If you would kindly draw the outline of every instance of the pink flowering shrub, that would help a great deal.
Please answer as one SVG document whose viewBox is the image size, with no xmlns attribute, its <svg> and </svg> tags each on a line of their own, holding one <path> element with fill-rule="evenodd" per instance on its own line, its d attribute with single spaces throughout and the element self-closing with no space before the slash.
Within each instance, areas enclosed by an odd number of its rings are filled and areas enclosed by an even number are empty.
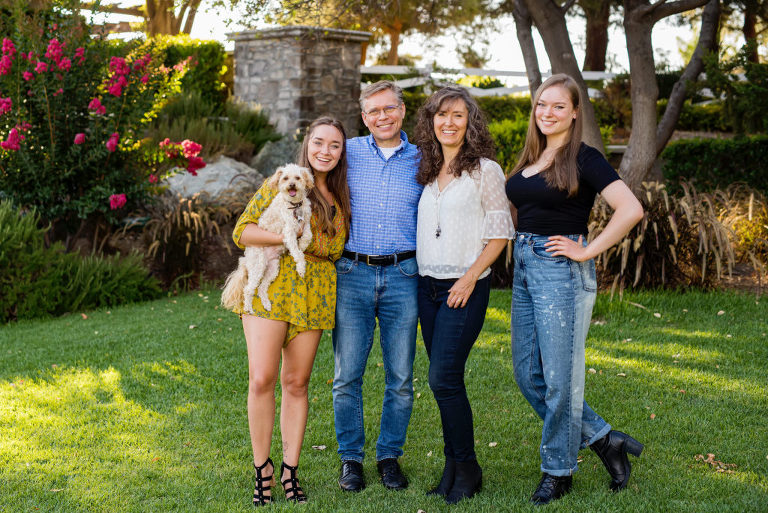
<svg viewBox="0 0 768 513">
<path fill-rule="evenodd" d="M 177 157 L 168 159 L 162 149 L 144 139 L 145 128 L 168 100 L 179 92 L 179 85 L 190 61 L 183 61 L 170 69 L 162 65 L 162 53 L 153 42 L 110 42 L 91 36 L 80 18 L 70 18 L 54 9 L 40 25 L 17 19 L 17 29 L 0 38 L 0 196 L 7 196 L 21 207 L 34 207 L 46 221 L 71 232 L 81 221 L 96 216 L 116 223 L 132 208 L 145 203 L 157 189 L 157 184 L 175 168 L 185 169 L 194 174 L 206 164 L 198 157 L 200 146 L 187 140 L 180 144 Z"/>
</svg>

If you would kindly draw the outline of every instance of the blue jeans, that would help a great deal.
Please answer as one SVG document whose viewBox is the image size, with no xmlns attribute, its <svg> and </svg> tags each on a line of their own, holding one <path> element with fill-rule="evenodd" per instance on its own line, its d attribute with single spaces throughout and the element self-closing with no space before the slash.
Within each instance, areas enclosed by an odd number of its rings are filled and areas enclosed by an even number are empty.
<svg viewBox="0 0 768 513">
<path fill-rule="evenodd" d="M 490 293 L 490 276 L 478 281 L 464 308 L 451 308 L 446 304 L 450 289 L 456 281 L 451 279 L 437 279 L 422 275 L 419 279 L 419 315 L 424 343 L 430 361 L 429 374 L 429 384 L 440 410 L 443 432 L 445 457 L 461 462 L 476 460 L 472 411 L 467 395 L 464 380 L 465 365 L 470 352 L 482 329 Z"/>
<path fill-rule="evenodd" d="M 556 476 L 567 476 L 577 471 L 577 451 L 600 439 L 610 431 L 611 427 L 587 405 L 584 399 L 585 371 L 585 342 L 596 295 L 596 281 L 594 261 L 576 262 L 564 257 L 553 257 L 544 247 L 549 237 L 525 233 L 517 233 L 514 245 L 514 272 L 512 310 L 512 349 L 515 379 L 522 393 L 544 422 L 540 447 L 541 471 Z M 572 240 L 578 240 L 578 235 L 571 235 Z"/>
<path fill-rule="evenodd" d="M 363 461 L 365 441 L 362 390 L 363 375 L 373 342 L 374 332 L 378 317 L 385 375 L 385 388 L 380 425 L 380 433 L 376 446 L 377 460 L 401 456 L 413 405 L 412 375 L 418 319 L 417 300 L 418 266 L 414 258 L 386 266 L 372 266 L 342 257 L 336 262 L 337 278 L 336 318 L 333 339 L 335 366 L 333 390 L 333 401 L 338 452 L 342 460 Z"/>
</svg>

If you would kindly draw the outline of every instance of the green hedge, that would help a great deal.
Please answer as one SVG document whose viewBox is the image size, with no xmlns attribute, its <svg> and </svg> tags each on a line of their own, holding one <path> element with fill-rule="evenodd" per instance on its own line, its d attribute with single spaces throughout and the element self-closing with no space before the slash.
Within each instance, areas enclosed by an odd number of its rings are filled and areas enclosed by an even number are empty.
<svg viewBox="0 0 768 513">
<path fill-rule="evenodd" d="M 213 40 L 192 39 L 187 35 L 179 35 L 175 36 L 160 36 L 156 38 L 157 44 L 165 50 L 164 64 L 169 67 L 191 57 L 192 65 L 181 82 L 183 91 L 189 93 L 197 93 L 207 102 L 223 109 L 228 93 L 224 78 L 228 70 L 227 65 L 227 55 L 222 44 Z"/>
<path fill-rule="evenodd" d="M 735 182 L 743 182 L 756 189 L 768 193 L 768 136 L 759 135 L 729 139 L 701 139 L 681 140 L 670 143 L 662 153 L 664 177 L 672 183 L 676 183 L 680 179 L 690 180 L 702 189 L 724 188 Z"/>
<path fill-rule="evenodd" d="M 47 228 L 38 228 L 40 217 L 34 212 L 21 213 L 8 201 L 0 201 L 0 307 L 0 322 L 54 315 L 156 298 L 162 293 L 157 280 L 150 276 L 142 264 L 140 256 L 134 254 L 127 257 L 82 257 L 78 254 L 66 252 L 60 242 L 46 248 L 44 241 Z"/>
<path fill-rule="evenodd" d="M 676 128 L 677 130 L 700 131 L 715 131 L 732 132 L 734 127 L 726 113 L 725 108 L 722 102 L 715 102 L 707 104 L 692 104 L 688 101 L 684 102 Z M 659 121 L 666 110 L 668 101 L 665 99 L 657 101 L 657 114 Z"/>
</svg>

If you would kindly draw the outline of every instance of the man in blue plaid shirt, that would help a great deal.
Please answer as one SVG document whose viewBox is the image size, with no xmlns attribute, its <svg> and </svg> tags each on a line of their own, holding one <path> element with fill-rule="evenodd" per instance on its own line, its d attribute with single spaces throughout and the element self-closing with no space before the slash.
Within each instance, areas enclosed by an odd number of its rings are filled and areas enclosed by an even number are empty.
<svg viewBox="0 0 768 513">
<path fill-rule="evenodd" d="M 417 265 L 415 257 L 417 208 L 422 189 L 415 179 L 420 159 L 418 149 L 410 143 L 401 128 L 405 112 L 401 89 L 392 82 L 382 81 L 366 87 L 360 94 L 362 118 L 372 135 L 350 139 L 347 143 L 348 177 L 351 199 L 351 220 L 350 235 L 342 256 L 336 263 L 337 280 L 336 326 L 333 332 L 335 363 L 333 398 L 336 434 L 342 463 L 339 485 L 345 491 L 360 491 L 365 487 L 362 465 L 365 441 L 362 390 L 363 375 L 372 345 L 375 327 L 378 318 L 386 384 L 381 417 L 380 432 L 376 446 L 377 467 L 383 484 L 389 489 L 400 490 L 409 485 L 396 459 L 402 454 L 413 403 L 412 375 L 417 327 Z"/>
</svg>

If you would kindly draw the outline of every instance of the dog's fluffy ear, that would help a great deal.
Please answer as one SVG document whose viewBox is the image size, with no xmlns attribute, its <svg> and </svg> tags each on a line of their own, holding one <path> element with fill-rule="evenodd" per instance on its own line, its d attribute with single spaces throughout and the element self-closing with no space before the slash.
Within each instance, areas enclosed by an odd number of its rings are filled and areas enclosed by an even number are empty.
<svg viewBox="0 0 768 513">
<path fill-rule="evenodd" d="M 302 170 L 302 175 L 304 179 L 306 185 L 306 189 L 308 190 L 314 187 L 314 178 L 312 173 L 310 169 L 306 168 L 301 168 Z"/>
<path fill-rule="evenodd" d="M 279 167 L 272 176 L 269 180 L 270 186 L 275 189 L 279 187 L 278 186 L 280 178 L 284 171 L 284 167 Z"/>
</svg>

